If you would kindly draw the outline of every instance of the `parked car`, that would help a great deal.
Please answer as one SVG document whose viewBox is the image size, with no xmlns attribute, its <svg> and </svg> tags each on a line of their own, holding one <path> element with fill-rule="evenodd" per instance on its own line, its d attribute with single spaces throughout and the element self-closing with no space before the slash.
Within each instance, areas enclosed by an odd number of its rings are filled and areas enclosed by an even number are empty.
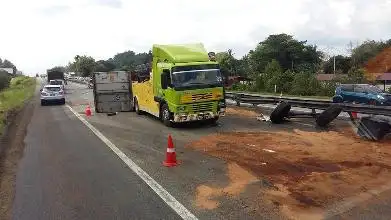
<svg viewBox="0 0 391 220">
<path fill-rule="evenodd" d="M 63 90 L 61 85 L 45 85 L 41 90 L 41 94 L 40 98 L 41 102 L 41 105 L 45 105 L 52 102 L 56 102 L 61 104 L 65 104 L 65 101 L 64 90 Z"/>
<path fill-rule="evenodd" d="M 333 102 L 337 103 L 346 102 L 352 102 L 365 104 L 376 105 L 384 105 L 391 106 L 391 94 L 385 92 L 377 86 L 366 84 L 341 84 L 336 88 L 335 95 L 333 98 Z"/>
</svg>

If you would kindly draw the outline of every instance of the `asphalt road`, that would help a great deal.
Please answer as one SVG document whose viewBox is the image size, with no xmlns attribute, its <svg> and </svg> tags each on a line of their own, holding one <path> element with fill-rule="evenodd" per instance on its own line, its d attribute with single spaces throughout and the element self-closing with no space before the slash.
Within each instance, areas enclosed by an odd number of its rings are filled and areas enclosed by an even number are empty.
<svg viewBox="0 0 391 220">
<path fill-rule="evenodd" d="M 180 219 L 178 215 L 169 207 L 152 190 L 117 157 L 90 131 L 75 117 L 73 113 L 63 106 L 44 106 L 36 105 L 25 139 L 25 152 L 17 173 L 16 193 L 13 211 L 13 219 L 24 220 L 68 219 Z"/>
<path fill-rule="evenodd" d="M 134 173 L 94 134 L 65 106 L 42 106 L 36 105 L 25 139 L 25 152 L 17 173 L 16 194 L 13 212 L 13 219 L 160 219 L 179 219 L 178 215 L 145 183 Z M 216 187 L 226 186 L 231 183 L 227 175 L 227 162 L 195 151 L 185 146 L 189 143 L 211 133 L 230 131 L 291 130 L 296 128 L 313 131 L 317 129 L 312 119 L 298 119 L 282 125 L 272 125 L 258 121 L 254 118 L 231 115 L 220 120 L 217 126 L 199 124 L 185 125 L 178 128 L 167 128 L 154 117 L 147 115 L 140 116 L 133 113 L 120 113 L 114 116 L 94 113 L 92 117 L 84 118 L 99 131 L 130 159 L 147 173 L 179 202 L 200 219 L 284 219 L 275 206 L 259 201 L 259 195 L 253 193 L 265 187 L 262 181 L 251 183 L 246 190 L 235 196 L 222 196 L 218 198 L 220 206 L 212 210 L 198 208 L 196 201 L 197 187 L 204 185 Z M 66 94 L 67 102 L 76 112 L 82 113 L 89 103 L 93 109 L 92 91 L 82 84 L 68 83 Z M 379 206 L 379 201 L 383 202 L 387 199 L 368 202 L 369 211 L 357 207 L 341 216 L 333 216 L 332 219 L 381 219 L 376 209 L 388 214 L 391 209 L 387 202 Z M 166 151 L 168 134 L 172 135 L 180 165 L 174 168 L 167 168 L 162 166 Z M 259 110 L 266 113 L 271 110 L 266 108 Z M 333 124 L 346 123 L 336 120 Z"/>
</svg>

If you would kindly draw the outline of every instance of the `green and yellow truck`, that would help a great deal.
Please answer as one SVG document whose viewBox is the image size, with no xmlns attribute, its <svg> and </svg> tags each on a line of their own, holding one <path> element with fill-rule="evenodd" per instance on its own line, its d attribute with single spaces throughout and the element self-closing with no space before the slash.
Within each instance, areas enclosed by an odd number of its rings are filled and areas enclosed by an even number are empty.
<svg viewBox="0 0 391 220">
<path fill-rule="evenodd" d="M 224 114 L 226 106 L 224 96 L 224 90 L 222 76 L 220 72 L 219 64 L 214 60 L 214 53 L 208 53 L 202 43 L 197 44 L 175 45 L 153 45 L 152 52 L 152 60 L 150 76 L 143 80 L 139 80 L 131 83 L 131 95 L 132 93 L 131 107 L 138 114 L 146 112 L 160 118 L 166 126 L 170 126 L 175 123 L 205 120 L 215 122 Z"/>
</svg>

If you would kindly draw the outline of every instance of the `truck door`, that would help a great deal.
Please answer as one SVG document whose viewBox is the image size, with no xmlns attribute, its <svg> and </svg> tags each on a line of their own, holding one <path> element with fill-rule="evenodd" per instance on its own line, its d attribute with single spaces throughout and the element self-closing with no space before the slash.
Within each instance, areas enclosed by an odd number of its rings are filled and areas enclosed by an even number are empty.
<svg viewBox="0 0 391 220">
<path fill-rule="evenodd" d="M 101 113 L 124 112 L 132 110 L 132 101 L 131 78 L 130 73 L 123 71 L 113 71 L 111 72 L 97 72 L 93 74 L 93 87 L 94 101 L 96 112 Z"/>
</svg>

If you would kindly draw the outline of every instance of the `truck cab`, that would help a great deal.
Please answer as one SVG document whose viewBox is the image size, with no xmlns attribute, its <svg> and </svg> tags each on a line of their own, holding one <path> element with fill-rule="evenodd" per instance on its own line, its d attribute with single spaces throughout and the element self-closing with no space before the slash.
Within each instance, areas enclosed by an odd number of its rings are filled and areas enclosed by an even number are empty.
<svg viewBox="0 0 391 220">
<path fill-rule="evenodd" d="M 153 45 L 152 56 L 152 66 L 149 79 L 132 83 L 133 103 L 135 111 L 139 114 L 146 112 L 160 118 L 166 126 L 170 126 L 174 123 L 205 120 L 213 122 L 217 121 L 220 116 L 224 115 L 225 109 L 225 104 L 223 84 L 219 66 L 217 62 L 213 60 L 207 52 L 202 44 L 188 44 L 186 45 Z"/>
</svg>

